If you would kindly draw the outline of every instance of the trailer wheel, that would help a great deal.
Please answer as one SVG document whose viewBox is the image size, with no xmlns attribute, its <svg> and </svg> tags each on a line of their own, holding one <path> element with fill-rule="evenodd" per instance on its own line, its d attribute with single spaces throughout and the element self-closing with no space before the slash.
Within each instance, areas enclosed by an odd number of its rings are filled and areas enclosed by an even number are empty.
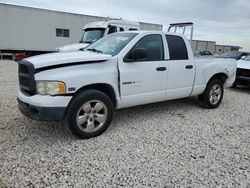
<svg viewBox="0 0 250 188">
<path fill-rule="evenodd" d="M 223 84 L 222 84 L 221 80 L 215 78 L 215 79 L 210 80 L 203 94 L 198 97 L 199 99 L 203 104 L 206 108 L 211 109 L 217 108 L 220 105 L 223 98 L 224 92 Z"/>
<path fill-rule="evenodd" d="M 73 135 L 79 138 L 84 139 L 95 137 L 103 133 L 107 129 L 111 122 L 114 110 L 112 102 L 109 97 L 105 94 L 97 90 L 85 90 L 74 97 L 71 102 L 67 110 L 67 113 L 65 119 L 65 125 L 68 131 Z"/>
</svg>

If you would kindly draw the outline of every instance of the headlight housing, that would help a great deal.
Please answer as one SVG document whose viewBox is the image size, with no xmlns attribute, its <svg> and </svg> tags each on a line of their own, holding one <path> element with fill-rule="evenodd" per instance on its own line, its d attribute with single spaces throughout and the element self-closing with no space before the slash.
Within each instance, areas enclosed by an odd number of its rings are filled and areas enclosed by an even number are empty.
<svg viewBox="0 0 250 188">
<path fill-rule="evenodd" d="M 58 81 L 36 81 L 36 92 L 37 94 L 46 95 L 56 95 L 65 94 L 66 92 L 66 87 L 65 83 Z"/>
</svg>

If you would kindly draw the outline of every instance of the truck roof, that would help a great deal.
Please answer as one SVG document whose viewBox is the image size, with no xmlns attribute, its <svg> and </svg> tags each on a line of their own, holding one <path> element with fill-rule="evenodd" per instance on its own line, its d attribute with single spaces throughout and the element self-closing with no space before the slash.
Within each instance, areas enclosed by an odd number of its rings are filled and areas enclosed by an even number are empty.
<svg viewBox="0 0 250 188">
<path fill-rule="evenodd" d="M 164 35 L 168 34 L 171 35 L 180 36 L 186 38 L 188 38 L 184 35 L 179 33 L 164 31 L 159 31 L 145 30 L 138 30 L 136 31 L 123 31 L 123 33 L 132 33 L 145 34 L 143 33 L 148 34 L 166 34 Z"/>
</svg>

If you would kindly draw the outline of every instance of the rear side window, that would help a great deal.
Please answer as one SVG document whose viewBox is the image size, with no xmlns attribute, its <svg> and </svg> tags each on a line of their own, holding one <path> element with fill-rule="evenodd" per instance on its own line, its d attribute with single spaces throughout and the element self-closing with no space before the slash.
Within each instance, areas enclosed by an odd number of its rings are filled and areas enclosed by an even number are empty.
<svg viewBox="0 0 250 188">
<path fill-rule="evenodd" d="M 182 37 L 171 35 L 166 35 L 166 37 L 169 49 L 170 60 L 186 60 L 188 59 L 188 55 L 186 45 Z"/>
<path fill-rule="evenodd" d="M 137 31 L 139 29 L 133 28 L 129 28 L 129 31 Z"/>
</svg>

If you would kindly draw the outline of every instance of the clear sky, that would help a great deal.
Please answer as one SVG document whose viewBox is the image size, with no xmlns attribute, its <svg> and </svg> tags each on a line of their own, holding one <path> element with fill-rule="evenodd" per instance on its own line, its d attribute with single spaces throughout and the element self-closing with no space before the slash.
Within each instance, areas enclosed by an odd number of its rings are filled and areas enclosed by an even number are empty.
<svg viewBox="0 0 250 188">
<path fill-rule="evenodd" d="M 242 47 L 244 51 L 250 51 L 250 0 L 125 0 L 121 1 L 115 0 L 0 0 L 0 3 L 4 3 L 28 6 L 68 12 L 92 15 L 108 17 L 121 18 L 129 20 L 156 23 L 166 26 L 170 23 L 177 22 L 187 22 L 191 21 L 195 23 L 195 28 L 194 39 L 207 40 L 215 41 L 219 44 L 238 45 Z"/>
</svg>

